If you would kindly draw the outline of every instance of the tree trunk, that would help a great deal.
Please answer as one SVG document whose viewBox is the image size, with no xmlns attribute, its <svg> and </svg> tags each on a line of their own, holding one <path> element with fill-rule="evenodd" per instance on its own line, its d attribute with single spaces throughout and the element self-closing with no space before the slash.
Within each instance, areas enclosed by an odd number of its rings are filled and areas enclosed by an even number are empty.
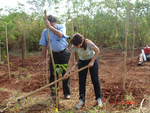
<svg viewBox="0 0 150 113">
<path fill-rule="evenodd" d="M 22 34 L 22 41 L 21 39 L 22 43 L 22 59 L 24 62 L 24 41 L 23 32 Z"/>
<path fill-rule="evenodd" d="M 135 5 L 135 11 L 134 24 L 134 32 L 133 41 L 133 45 L 132 58 L 132 62 L 134 58 L 134 53 L 135 41 L 135 35 L 136 23 L 136 2 Z"/>
<path fill-rule="evenodd" d="M 10 71 L 9 58 L 8 45 L 7 30 L 7 23 L 6 26 L 6 44 L 7 52 L 7 56 L 8 68 L 9 75 L 9 79 L 11 79 Z"/>
<path fill-rule="evenodd" d="M 129 13 L 129 2 L 128 0 L 127 9 L 127 15 L 126 24 L 126 28 L 125 41 L 125 46 L 126 50 L 125 48 L 124 61 L 124 70 L 123 83 L 123 90 L 125 90 L 125 86 L 126 72 L 126 63 L 127 49 L 127 39 L 128 31 L 128 27 Z"/>
</svg>

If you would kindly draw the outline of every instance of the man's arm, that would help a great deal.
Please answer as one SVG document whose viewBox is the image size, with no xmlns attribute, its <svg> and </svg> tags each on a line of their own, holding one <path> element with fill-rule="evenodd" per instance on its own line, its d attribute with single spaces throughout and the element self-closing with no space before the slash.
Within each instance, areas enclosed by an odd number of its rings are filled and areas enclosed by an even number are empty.
<svg viewBox="0 0 150 113">
<path fill-rule="evenodd" d="M 63 33 L 56 29 L 52 26 L 51 25 L 49 21 L 47 20 L 46 19 L 45 24 L 47 27 L 48 28 L 57 36 L 60 38 L 63 36 Z"/>
<path fill-rule="evenodd" d="M 47 46 L 42 46 L 42 53 L 43 61 L 42 63 L 45 67 L 46 65 L 46 56 L 47 50 Z"/>
</svg>

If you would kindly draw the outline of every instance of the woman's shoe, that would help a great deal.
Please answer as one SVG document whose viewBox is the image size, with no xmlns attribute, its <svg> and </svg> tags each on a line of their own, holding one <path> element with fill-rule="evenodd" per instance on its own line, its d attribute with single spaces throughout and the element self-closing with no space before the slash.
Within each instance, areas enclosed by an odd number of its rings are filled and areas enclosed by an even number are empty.
<svg viewBox="0 0 150 113">
<path fill-rule="evenodd" d="M 101 98 L 98 98 L 97 101 L 97 105 L 98 107 L 102 107 L 103 106 L 102 103 Z"/>
<path fill-rule="evenodd" d="M 76 105 L 76 109 L 79 109 L 85 105 L 85 104 L 82 99 L 80 99 L 78 104 Z"/>
</svg>

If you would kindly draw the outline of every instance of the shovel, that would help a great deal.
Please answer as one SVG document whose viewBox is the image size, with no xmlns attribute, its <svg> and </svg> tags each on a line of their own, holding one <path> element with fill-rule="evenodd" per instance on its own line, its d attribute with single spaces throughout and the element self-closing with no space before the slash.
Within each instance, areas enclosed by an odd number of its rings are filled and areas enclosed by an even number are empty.
<svg viewBox="0 0 150 113">
<path fill-rule="evenodd" d="M 65 79 L 64 77 L 63 77 L 59 79 L 54 81 L 55 82 L 53 82 L 38 89 L 34 91 L 29 94 L 28 94 L 25 96 L 17 99 L 18 104 L 23 108 L 23 107 L 20 102 L 20 100 L 21 100 L 27 97 L 32 95 L 33 94 L 46 88 L 47 87 L 51 86 L 52 85 Z M 88 64 L 87 66 L 83 67 L 76 71 L 68 75 L 68 77 L 83 70 L 87 68 L 88 68 Z"/>
</svg>

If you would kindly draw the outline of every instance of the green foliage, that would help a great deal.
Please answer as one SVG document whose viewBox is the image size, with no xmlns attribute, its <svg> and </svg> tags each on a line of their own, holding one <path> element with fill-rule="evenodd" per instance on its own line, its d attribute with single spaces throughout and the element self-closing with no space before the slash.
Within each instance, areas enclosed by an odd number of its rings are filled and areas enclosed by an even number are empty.
<svg viewBox="0 0 150 113">
<path fill-rule="evenodd" d="M 7 59 L 6 52 L 4 50 L 2 53 L 2 59 L 3 63 L 2 64 L 6 61 L 7 61 Z"/>
<path fill-rule="evenodd" d="M 27 76 L 27 79 L 30 79 L 31 77 L 32 76 Z"/>
<path fill-rule="evenodd" d="M 66 71 L 68 64 L 55 64 L 55 70 L 58 74 L 59 75 L 61 73 L 63 73 L 63 71 Z"/>
<path fill-rule="evenodd" d="M 46 27 L 45 26 L 43 18 L 44 12 L 43 14 L 44 7 L 48 2 L 49 10 L 51 9 L 54 4 L 54 10 L 53 14 L 58 16 L 58 23 L 66 22 L 67 31 L 67 35 L 73 36 L 72 35 L 77 32 L 81 33 L 84 37 L 89 39 L 93 41 L 96 45 L 105 47 L 110 46 L 118 45 L 118 48 L 124 50 L 125 36 L 126 15 L 127 3 L 128 0 L 100 0 L 102 1 L 94 0 L 67 0 L 66 4 L 60 0 L 28 0 L 28 4 L 29 3 L 34 6 L 33 9 L 33 13 L 29 15 L 24 12 L 24 5 L 19 3 L 17 8 L 12 9 L 7 7 L 6 11 L 8 11 L 8 15 L 1 15 L 0 24 L 0 42 L 2 50 L 6 50 L 5 43 L 6 32 L 5 29 L 7 23 L 7 33 L 9 48 L 10 51 L 14 51 L 21 50 L 21 35 L 23 34 L 25 38 L 26 46 L 26 51 L 36 51 L 41 50 L 39 43 L 42 32 Z M 150 43 L 150 6 L 150 1 L 138 1 L 135 3 L 130 3 L 129 27 L 128 34 L 128 42 L 129 40 L 128 47 L 133 43 L 133 32 L 134 26 L 135 6 L 136 8 L 136 24 L 135 45 L 141 45 L 139 46 L 145 45 Z M 65 6 L 64 11 L 60 8 L 61 3 Z M 75 31 L 74 26 L 76 29 Z M 73 21 L 70 20 L 73 19 Z M 60 13 L 61 10 L 61 15 Z"/>
<path fill-rule="evenodd" d="M 134 98 L 131 91 L 130 93 L 127 92 L 126 96 L 125 94 L 125 99 L 126 101 L 130 101 L 134 100 Z"/>
<path fill-rule="evenodd" d="M 27 68 L 21 68 L 23 67 L 19 68 L 23 71 L 27 71 Z"/>
<path fill-rule="evenodd" d="M 21 79 L 24 79 L 24 76 L 21 75 Z"/>
<path fill-rule="evenodd" d="M 0 91 L 4 91 L 4 88 L 1 88 Z"/>
</svg>

